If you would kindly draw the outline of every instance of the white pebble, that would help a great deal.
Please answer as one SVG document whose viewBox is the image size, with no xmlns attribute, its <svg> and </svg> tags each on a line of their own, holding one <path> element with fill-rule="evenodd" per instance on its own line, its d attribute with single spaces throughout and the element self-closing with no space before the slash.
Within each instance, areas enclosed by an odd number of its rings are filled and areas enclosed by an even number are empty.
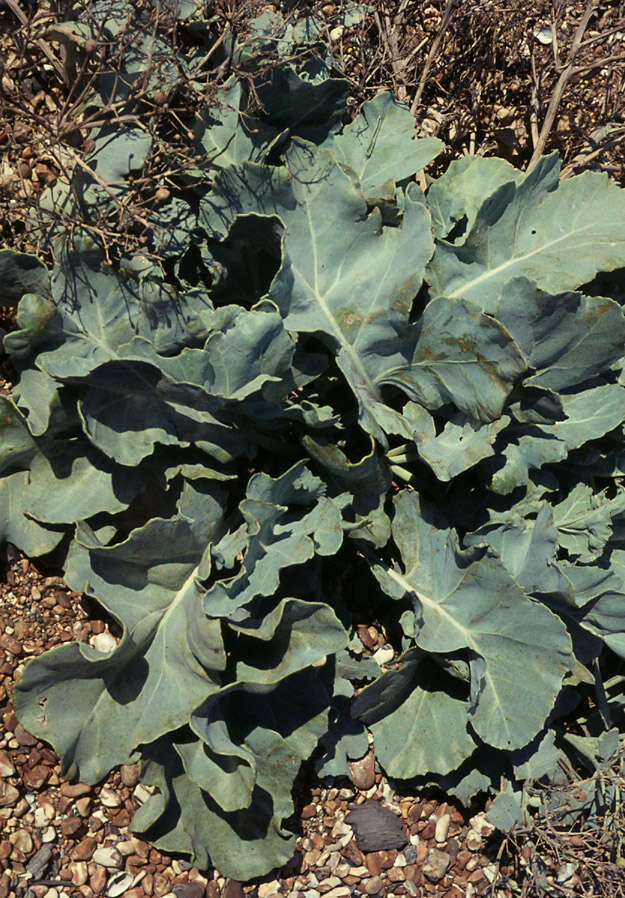
<svg viewBox="0 0 625 898">
<path fill-rule="evenodd" d="M 117 792 L 109 786 L 103 786 L 100 792 L 99 798 L 102 805 L 111 808 L 119 807 L 121 804 L 121 800 Z"/>
<path fill-rule="evenodd" d="M 373 654 L 373 658 L 380 666 L 390 663 L 394 657 L 394 650 L 391 646 L 387 644 L 376 650 L 377 651 Z"/>
<path fill-rule="evenodd" d="M 122 858 L 118 851 L 114 847 L 108 846 L 97 848 L 93 855 L 93 861 L 102 866 L 109 868 L 119 868 L 122 863 Z"/>
<path fill-rule="evenodd" d="M 152 789 L 141 783 L 139 783 L 135 788 L 133 792 L 133 796 L 139 804 L 143 804 L 151 797 L 152 793 Z"/>
<path fill-rule="evenodd" d="M 90 638 L 90 642 L 94 648 L 99 651 L 107 654 L 113 651 L 117 646 L 117 641 L 111 634 L 105 631 Z"/>
<path fill-rule="evenodd" d="M 450 822 L 450 814 L 447 813 L 440 816 L 436 822 L 435 833 L 435 841 L 440 844 L 445 842 L 447 838 Z"/>
<path fill-rule="evenodd" d="M 105 889 L 105 895 L 109 898 L 117 898 L 130 888 L 133 881 L 133 876 L 126 872 L 120 872 L 110 877 Z"/>
</svg>

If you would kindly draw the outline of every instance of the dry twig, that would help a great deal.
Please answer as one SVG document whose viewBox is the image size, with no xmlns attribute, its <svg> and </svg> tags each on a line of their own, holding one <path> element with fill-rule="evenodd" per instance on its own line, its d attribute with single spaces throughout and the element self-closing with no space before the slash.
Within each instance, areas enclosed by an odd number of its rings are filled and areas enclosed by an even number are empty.
<svg viewBox="0 0 625 898">
<path fill-rule="evenodd" d="M 534 146 L 534 150 L 527 167 L 528 172 L 534 167 L 544 152 L 548 137 L 553 126 L 561 99 L 568 82 L 575 72 L 574 60 L 579 48 L 589 21 L 598 6 L 598 0 L 587 0 L 586 8 L 573 39 L 564 69 L 561 73 L 552 94 L 543 123 Z"/>
</svg>

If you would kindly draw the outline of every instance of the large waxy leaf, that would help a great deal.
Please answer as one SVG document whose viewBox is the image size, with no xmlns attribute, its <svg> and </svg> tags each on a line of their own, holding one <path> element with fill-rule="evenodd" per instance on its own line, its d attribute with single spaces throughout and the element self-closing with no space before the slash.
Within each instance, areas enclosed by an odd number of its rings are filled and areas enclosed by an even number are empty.
<svg viewBox="0 0 625 898">
<path fill-rule="evenodd" d="M 159 790 L 134 817 L 133 829 L 145 833 L 164 851 L 189 853 L 201 869 L 211 865 L 228 870 L 238 879 L 247 880 L 269 869 L 283 865 L 292 855 L 295 837 L 282 826 L 282 820 L 292 813 L 291 785 L 302 760 L 309 757 L 328 724 L 328 694 L 322 677 L 308 671 L 287 679 L 271 689 L 259 684 L 234 685 L 221 694 L 219 706 L 211 703 L 212 726 L 219 732 L 218 721 L 226 719 L 231 727 L 238 721 L 238 752 L 255 765 L 256 780 L 249 807 L 224 813 L 207 789 L 201 789 L 183 767 L 182 761 L 202 782 L 209 773 L 198 743 L 163 740 L 151 749 L 152 762 L 147 763 L 143 777 L 145 782 L 156 785 Z M 193 719 L 193 729 L 204 731 L 209 721 L 200 709 Z M 221 729 L 222 739 L 234 746 L 227 730 Z"/>
<path fill-rule="evenodd" d="M 485 200 L 494 194 L 503 185 L 511 183 L 518 185 L 523 179 L 523 174 L 503 159 L 468 155 L 452 161 L 444 174 L 430 185 L 427 194 L 427 203 L 432 215 L 435 237 L 440 238 L 447 238 L 456 225 L 463 226 L 462 235 L 451 241 L 456 245 L 462 244 L 472 229 L 479 211 Z"/>
<path fill-rule="evenodd" d="M 191 727 L 202 741 L 182 752 L 187 770 L 196 784 L 201 786 L 228 812 L 250 806 L 255 785 L 261 783 L 272 792 L 281 803 L 289 801 L 290 784 L 295 774 L 291 764 L 275 782 L 275 787 L 267 780 L 263 755 L 255 746 L 263 739 L 282 744 L 275 731 L 262 736 L 262 726 L 285 732 L 284 722 L 274 728 L 270 721 L 255 721 L 249 710 L 245 719 L 246 737 L 243 745 L 239 728 L 233 727 L 230 707 L 235 708 L 241 697 L 256 694 L 251 684 L 264 684 L 266 695 L 271 693 L 288 695 L 287 678 L 310 667 L 323 664 L 328 656 L 340 651 L 347 643 L 347 632 L 328 605 L 285 599 L 258 626 L 256 620 L 231 626 L 240 636 L 242 647 L 247 647 L 250 664 L 237 665 L 236 674 L 237 684 L 223 687 L 191 715 Z M 283 713 L 285 720 L 299 714 L 295 709 L 281 708 L 277 706 L 269 714 Z M 286 779 L 286 788 L 276 788 L 282 778 Z M 237 734 L 234 738 L 229 735 L 229 728 Z M 300 758 L 308 757 L 305 751 Z"/>
<path fill-rule="evenodd" d="M 49 290 L 50 275 L 46 267 L 36 256 L 7 249 L 0 249 L 0 303 L 3 305 L 16 303 L 24 294 L 47 294 Z"/>
<path fill-rule="evenodd" d="M 553 516 L 558 535 L 558 542 L 572 557 L 576 557 L 579 562 L 586 563 L 596 560 L 602 553 L 612 534 L 614 518 L 625 514 L 625 493 L 620 493 L 613 499 L 608 499 L 604 494 L 596 493 L 586 484 L 578 483 L 565 499 L 554 507 Z"/>
<path fill-rule="evenodd" d="M 247 452 L 253 453 L 241 424 L 248 419 L 273 421 L 283 416 L 282 401 L 293 385 L 291 366 L 295 347 L 272 303 L 262 303 L 253 312 L 230 306 L 205 314 L 202 320 L 211 333 L 202 349 L 186 348 L 174 356 L 159 355 L 151 342 L 139 337 L 119 347 L 118 352 L 125 360 L 99 366 L 84 378 L 89 385 L 78 405 L 85 433 L 102 451 L 122 464 L 133 465 L 153 452 L 156 444 L 168 445 L 195 444 L 223 463 Z"/>
<path fill-rule="evenodd" d="M 273 126 L 279 130 L 288 129 L 291 135 L 296 136 L 319 143 L 340 126 L 348 91 L 348 82 L 343 79 L 324 77 L 325 71 L 323 64 L 317 66 L 313 63 L 307 71 L 297 72 L 292 68 L 277 69 L 271 68 L 269 82 L 261 87 L 259 94 L 265 116 Z"/>
<path fill-rule="evenodd" d="M 19 471 L 0 478 L 0 540 L 9 542 L 29 557 L 35 557 L 43 555 L 53 550 L 60 542 L 64 535 L 64 530 L 57 530 L 44 527 L 24 514 L 22 503 L 24 493 L 28 484 L 28 471 Z"/>
<path fill-rule="evenodd" d="M 190 339 L 189 324 L 202 310 L 212 307 L 207 297 L 195 291 L 188 292 L 181 303 L 174 290 L 155 278 L 141 277 L 128 267 L 117 272 L 105 265 L 101 251 L 88 246 L 67 253 L 60 268 L 56 269 L 52 277 L 52 298 L 58 313 L 52 320 L 50 338 L 57 346 L 41 353 L 38 362 L 54 378 L 67 379 L 86 375 L 99 365 L 120 358 L 120 348 L 137 336 L 150 340 L 157 352 L 173 352 Z"/>
<path fill-rule="evenodd" d="M 566 592 L 569 585 L 563 576 L 556 563 L 558 536 L 554 522 L 554 516 L 549 505 L 543 504 L 536 519 L 532 520 L 525 519 L 518 523 L 489 524 L 468 535 L 464 541 L 465 545 L 470 546 L 485 544 L 493 548 L 512 577 L 527 594 L 532 594 Z"/>
<path fill-rule="evenodd" d="M 193 443 L 221 462 L 227 462 L 245 453 L 248 444 L 231 425 L 226 425 L 208 411 L 194 409 L 188 405 L 166 400 L 169 382 L 163 384 L 160 372 L 154 367 L 124 362 L 112 362 L 96 370 L 91 379 L 101 378 L 102 386 L 95 384 L 87 389 L 78 404 L 78 408 L 84 432 L 91 442 L 112 459 L 123 465 L 136 465 L 154 452 L 156 445 L 188 446 Z"/>
<path fill-rule="evenodd" d="M 3 349 L 13 360 L 18 362 L 22 359 L 26 358 L 34 351 L 38 344 L 47 342 L 50 338 L 52 333 L 60 329 L 60 320 L 54 305 L 50 299 L 41 295 L 27 292 L 19 301 L 16 317 L 18 328 L 6 335 L 3 340 Z"/>
<path fill-rule="evenodd" d="M 593 439 L 603 436 L 621 423 L 625 416 L 625 390 L 614 383 L 560 397 L 565 419 L 549 424 L 512 424 L 505 432 L 508 443 L 501 453 L 501 458 L 491 464 L 492 475 L 491 486 L 498 493 L 507 494 L 527 482 L 530 470 L 564 460 L 570 451 Z"/>
<path fill-rule="evenodd" d="M 531 740 L 542 726 L 560 690 L 563 676 L 573 663 L 570 640 L 561 622 L 550 611 L 528 599 L 497 559 L 486 556 L 474 561 L 475 554 L 460 549 L 454 532 L 435 525 L 428 509 L 422 509 L 415 493 L 404 491 L 396 498 L 393 537 L 402 555 L 404 571 L 376 566 L 374 572 L 385 592 L 397 599 L 408 597 L 413 602 L 417 618 L 415 636 L 416 644 L 425 651 L 446 653 L 468 648 L 470 652 L 471 686 L 470 722 L 482 741 L 495 747 L 510 749 L 519 748 Z M 517 689 L 520 681 L 526 683 L 526 689 Z"/>
<path fill-rule="evenodd" d="M 277 132 L 257 120 L 251 120 L 241 107 L 244 94 L 243 87 L 239 81 L 235 80 L 217 93 L 215 106 L 201 112 L 194 126 L 194 137 L 199 150 L 206 155 L 206 163 L 217 168 L 222 168 L 251 160 L 255 161 L 259 160 Z"/>
<path fill-rule="evenodd" d="M 475 420 L 489 420 L 497 416 L 515 380 L 525 368 L 525 361 L 505 331 L 494 321 L 467 304 L 440 299 L 426 307 L 423 318 L 412 327 L 406 322 L 432 246 L 427 212 L 417 191 L 407 191 L 401 228 L 383 227 L 378 211 L 366 216 L 365 200 L 327 152 L 297 141 L 287 157 L 291 181 L 272 171 L 250 166 L 222 173 L 203 209 L 207 225 L 224 234 L 238 211 L 278 216 L 285 226 L 283 241 L 284 261 L 270 288 L 270 295 L 280 309 L 288 330 L 323 333 L 358 399 L 362 425 L 379 438 L 386 425 L 378 410 L 383 384 L 394 384 L 426 405 L 437 407 L 451 400 Z M 336 211 L 331 221 L 323 213 L 330 201 Z M 356 298 L 366 296 L 366 304 Z"/>
<path fill-rule="evenodd" d="M 459 767 L 475 750 L 476 744 L 467 728 L 467 703 L 440 690 L 425 688 L 419 683 L 419 668 L 423 660 L 423 652 L 412 647 L 400 660 L 398 668 L 383 673 L 379 679 L 362 691 L 354 702 L 353 713 L 368 725 L 374 737 L 376 757 L 390 776 L 407 779 L 431 773 L 445 774 Z"/>
<path fill-rule="evenodd" d="M 473 300 L 487 311 L 493 311 L 497 298 L 507 282 L 518 275 L 527 277 L 543 290 L 555 294 L 572 289 L 591 280 L 598 271 L 623 267 L 625 256 L 625 198 L 618 186 L 609 182 L 606 175 L 589 172 L 558 182 L 560 164 L 556 153 L 542 159 L 518 187 L 512 181 L 501 186 L 481 207 L 466 241 L 460 246 L 443 243 L 439 244 L 430 266 L 429 278 L 435 293 Z"/>
<path fill-rule="evenodd" d="M 347 642 L 347 632 L 329 605 L 288 598 L 283 600 L 260 621 L 251 616 L 246 620 L 230 623 L 232 630 L 249 640 L 256 640 L 255 645 L 248 641 L 249 652 L 245 660 L 236 665 L 236 676 L 238 680 L 246 682 L 272 683 L 316 663 L 343 648 Z"/>
<path fill-rule="evenodd" d="M 484 458 L 494 455 L 493 445 L 499 432 L 510 423 L 510 417 L 503 415 L 492 423 L 476 428 L 464 422 L 461 413 L 455 417 L 458 423 L 454 420 L 447 421 L 441 433 L 436 435 L 434 418 L 424 408 L 414 403 L 408 403 L 404 408 L 403 414 L 411 430 L 420 455 L 441 481 L 449 481 Z"/>
<path fill-rule="evenodd" d="M 276 479 L 258 473 L 249 480 L 246 499 L 239 506 L 247 526 L 248 541 L 240 572 L 230 579 L 218 581 L 207 592 L 204 601 L 205 612 L 212 617 L 222 617 L 241 624 L 250 618 L 246 608 L 255 598 L 271 596 L 277 591 L 282 569 L 309 561 L 315 555 L 335 555 L 342 542 L 342 522 L 339 503 L 324 496 L 325 485 L 300 462 Z"/>
<path fill-rule="evenodd" d="M 14 470 L 18 468 L 27 468 L 33 458 L 39 450 L 36 442 L 27 425 L 27 420 L 20 412 L 12 400 L 0 394 L 0 472 Z"/>
<path fill-rule="evenodd" d="M 504 404 L 517 380 L 526 369 L 526 362 L 515 343 L 497 321 L 481 313 L 471 303 L 439 297 L 428 304 L 412 333 L 406 333 L 407 348 L 399 346 L 396 355 L 387 355 L 385 339 L 373 342 L 366 351 L 367 363 L 376 369 L 375 386 L 386 384 L 396 386 L 431 410 L 449 404 L 454 405 L 476 426 L 499 417 Z M 404 358 L 397 358 L 403 350 Z"/>
<path fill-rule="evenodd" d="M 390 521 L 384 509 L 385 500 L 391 481 L 390 469 L 374 444 L 370 453 L 362 458 L 359 462 L 351 463 L 337 446 L 320 442 L 306 435 L 302 441 L 304 447 L 314 459 L 321 463 L 327 471 L 329 481 L 341 494 L 344 490 L 350 496 L 351 502 L 344 508 L 343 517 L 352 524 L 349 529 L 350 537 L 370 540 L 377 546 L 387 545 L 390 534 Z"/>
<path fill-rule="evenodd" d="M 127 540 L 109 548 L 78 541 L 74 542 L 64 577 L 73 588 L 94 595 L 125 627 L 120 645 L 108 656 L 85 644 L 63 645 L 28 665 L 16 691 L 16 706 L 29 729 L 51 743 L 62 757 L 66 773 L 92 783 L 102 778 L 115 764 L 128 763 L 137 757 L 138 746 L 155 740 L 185 723 L 193 709 L 218 687 L 226 659 L 219 623 L 207 619 L 201 612 L 201 590 L 194 580 L 206 539 L 222 527 L 222 495 L 218 489 L 205 494 L 206 517 L 201 527 L 183 515 L 166 521 L 157 518 L 132 533 Z M 68 683 L 72 692 L 71 709 L 67 704 Z M 161 546 L 167 545 L 167 556 L 164 560 Z"/>
<path fill-rule="evenodd" d="M 580 384 L 605 371 L 622 356 L 625 343 L 625 319 L 620 305 L 612 300 L 600 297 L 589 298 L 579 293 L 565 293 L 553 296 L 536 289 L 532 283 L 523 278 L 518 278 L 506 284 L 497 306 L 496 317 L 510 332 L 537 373 L 526 381 L 527 385 L 543 387 L 559 392 Z"/>
<path fill-rule="evenodd" d="M 122 187 L 124 180 L 130 173 L 141 169 L 150 151 L 152 144 L 152 138 L 148 133 L 136 128 L 122 128 L 116 127 L 110 134 L 103 133 L 96 139 L 94 148 L 86 158 L 86 162 L 107 185 L 114 193 L 116 188 Z M 89 175 L 83 172 L 82 176 L 85 183 L 94 185 L 92 188 L 101 199 L 105 196 L 104 191 L 95 184 Z"/>
<path fill-rule="evenodd" d="M 73 411 L 70 404 L 64 400 L 59 391 L 57 382 L 44 372 L 36 369 L 29 368 L 22 372 L 19 382 L 12 392 L 12 397 L 18 409 L 25 415 L 28 428 L 33 436 L 40 437 L 48 431 L 52 433 L 70 429 L 75 422 Z"/>
<path fill-rule="evenodd" d="M 625 596 L 625 553 L 621 550 L 614 550 L 608 562 L 604 567 L 576 565 L 561 562 L 561 568 L 572 586 L 571 594 L 566 604 L 560 602 L 557 610 L 566 619 L 580 625 L 586 634 L 591 634 L 595 639 L 589 641 L 590 649 L 594 648 L 594 652 L 589 652 L 589 658 L 596 657 L 599 653 L 601 643 L 597 644 L 600 640 L 622 658 L 625 657 L 625 640 L 623 636 L 622 619 Z"/>
<path fill-rule="evenodd" d="M 146 472 L 133 468 L 114 467 L 103 457 L 79 439 L 52 443 L 34 457 L 29 470 L 29 482 L 23 497 L 23 507 L 25 512 L 40 521 L 50 523 L 69 523 L 86 519 L 100 512 L 116 513 L 125 510 L 146 482 Z"/>
<path fill-rule="evenodd" d="M 391 201 L 394 197 L 396 183 L 412 176 L 430 162 L 443 148 L 442 142 L 435 138 L 415 139 L 416 122 L 408 107 L 398 102 L 390 92 L 382 92 L 364 104 L 360 113 L 350 124 L 345 126 L 340 134 L 333 135 L 324 142 L 323 147 L 329 150 L 337 161 L 356 178 L 361 191 L 369 202 L 380 197 Z"/>
</svg>

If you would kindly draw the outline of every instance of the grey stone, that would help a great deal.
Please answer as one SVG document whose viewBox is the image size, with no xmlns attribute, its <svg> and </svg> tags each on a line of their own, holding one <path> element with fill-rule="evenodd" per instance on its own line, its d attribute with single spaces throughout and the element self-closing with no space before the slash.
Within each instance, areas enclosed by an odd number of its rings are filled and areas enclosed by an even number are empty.
<svg viewBox="0 0 625 898">
<path fill-rule="evenodd" d="M 38 879 L 42 878 L 43 874 L 46 870 L 52 857 L 53 850 L 50 844 L 44 844 L 30 859 L 26 866 L 26 871 L 31 874 L 33 879 Z"/>
<path fill-rule="evenodd" d="M 206 890 L 201 883 L 189 881 L 189 882 L 176 884 L 173 889 L 176 898 L 204 898 Z"/>
<path fill-rule="evenodd" d="M 423 864 L 422 869 L 423 875 L 432 882 L 437 882 L 442 879 L 450 865 L 451 861 L 449 854 L 433 848 L 429 849 Z"/>
<path fill-rule="evenodd" d="M 352 807 L 346 821 L 354 830 L 358 847 L 362 851 L 366 852 L 379 850 L 400 849 L 406 845 L 408 840 L 400 820 L 397 816 L 374 800 L 368 800 L 361 805 Z"/>
</svg>

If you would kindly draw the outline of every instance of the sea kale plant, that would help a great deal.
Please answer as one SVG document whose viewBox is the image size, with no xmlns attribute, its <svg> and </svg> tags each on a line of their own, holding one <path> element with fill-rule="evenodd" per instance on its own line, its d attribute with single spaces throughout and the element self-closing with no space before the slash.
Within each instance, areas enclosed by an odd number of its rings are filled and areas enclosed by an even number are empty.
<svg viewBox="0 0 625 898">
<path fill-rule="evenodd" d="M 114 200 L 145 160 L 156 136 L 138 128 L 103 129 L 83 167 L 41 201 L 79 204 L 85 227 L 55 234 L 56 265 L 7 249 L 0 251 L 0 297 L 17 308 L 17 328 L 4 336 L 4 349 L 16 372 L 14 389 L 0 400 L 1 535 L 30 557 L 54 557 L 69 587 L 96 599 L 117 626 L 117 644 L 106 652 L 86 643 L 62 644 L 26 664 L 14 695 L 20 723 L 59 752 L 65 775 L 95 784 L 117 765 L 141 761 L 141 779 L 154 793 L 134 816 L 133 828 L 159 847 L 244 881 L 285 863 L 294 851 L 293 782 L 309 759 L 322 778 L 349 776 L 348 761 L 365 755 L 372 734 L 378 764 L 391 778 L 440 787 L 463 802 L 491 793 L 493 822 L 510 827 L 540 801 L 531 785 L 585 759 L 593 769 L 618 753 L 625 646 L 625 321 L 624 315 L 625 191 L 595 172 L 560 181 L 557 155 L 544 156 L 528 175 L 497 158 L 462 157 L 437 179 L 414 179 L 442 150 L 439 140 L 415 138 L 415 120 L 388 92 L 377 95 L 351 120 L 346 114 L 346 84 L 333 78 L 323 56 L 292 59 L 266 72 L 250 93 L 250 78 L 232 78 L 189 135 L 197 161 L 192 182 L 149 213 L 163 264 L 140 252 L 111 265 L 89 226 L 89 210 Z M 237 54 L 251 72 L 281 20 L 265 13 Z M 363 646 L 356 625 L 382 620 L 395 655 L 381 667 Z M 307 20 L 280 33 L 284 54 L 319 37 Z"/>
</svg>

